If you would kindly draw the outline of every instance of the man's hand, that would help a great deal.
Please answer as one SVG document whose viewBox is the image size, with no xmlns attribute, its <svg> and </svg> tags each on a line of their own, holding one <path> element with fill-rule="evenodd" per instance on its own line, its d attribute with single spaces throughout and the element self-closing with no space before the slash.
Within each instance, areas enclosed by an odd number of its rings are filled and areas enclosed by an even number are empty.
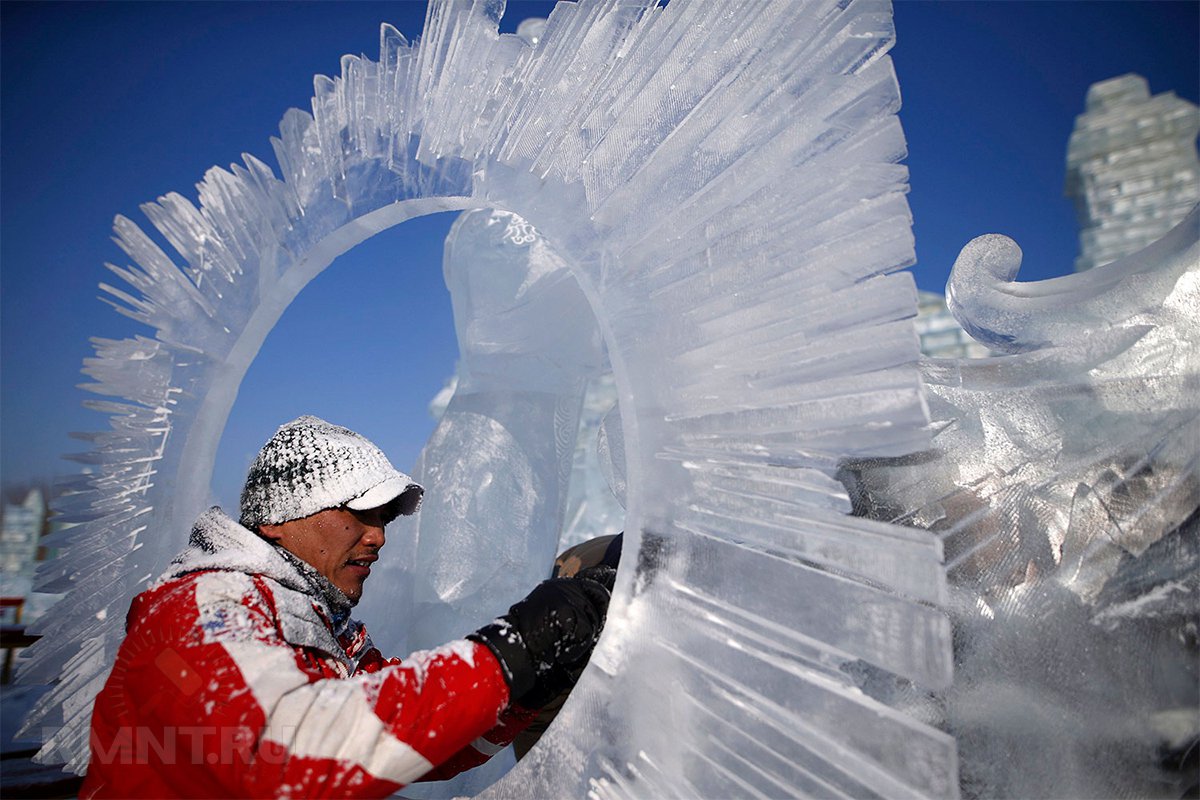
<svg viewBox="0 0 1200 800">
<path fill-rule="evenodd" d="M 578 572 L 574 577 L 577 579 L 583 579 L 593 581 L 602 584 L 611 595 L 615 584 L 616 572 L 616 568 L 603 564 L 586 568 Z"/>
<path fill-rule="evenodd" d="M 601 632 L 610 598 L 610 591 L 603 581 L 612 579 L 606 575 L 597 580 L 582 575 L 577 578 L 560 578 L 548 580 L 539 585 L 523 600 L 512 606 L 506 615 L 468 637 L 488 646 L 502 663 L 513 700 L 528 708 L 538 708 L 574 683 L 572 674 L 585 664 Z"/>
</svg>

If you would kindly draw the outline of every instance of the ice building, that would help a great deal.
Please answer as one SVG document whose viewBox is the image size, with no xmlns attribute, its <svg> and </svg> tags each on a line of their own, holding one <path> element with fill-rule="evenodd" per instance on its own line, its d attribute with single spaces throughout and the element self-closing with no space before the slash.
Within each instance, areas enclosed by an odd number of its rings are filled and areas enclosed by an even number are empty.
<svg viewBox="0 0 1200 800">
<path fill-rule="evenodd" d="M 59 552 L 45 535 L 64 527 L 58 520 L 49 518 L 49 504 L 43 491 L 36 488 L 27 493 L 21 502 L 4 504 L 2 529 L 0 533 L 0 595 L 3 599 L 4 617 L 6 622 L 30 623 L 38 618 L 64 595 L 38 591 L 34 589 L 36 571 L 40 565 L 55 558 Z"/>
<path fill-rule="evenodd" d="M 1074 200 L 1080 231 L 1081 253 L 1075 262 L 1077 272 L 1116 260 L 1151 244 L 1180 222 L 1200 199 L 1200 161 L 1195 144 L 1200 127 L 1200 108 L 1168 91 L 1151 97 L 1146 79 L 1133 73 L 1093 84 L 1087 92 L 1085 113 L 1078 116 L 1068 144 L 1066 194 Z"/>
<path fill-rule="evenodd" d="M 944 296 L 935 292 L 922 291 L 918 292 L 918 315 L 915 324 L 920 341 L 921 352 L 928 357 L 977 358 L 989 356 L 991 351 L 984 345 L 972 338 L 961 326 L 949 310 Z"/>
<path fill-rule="evenodd" d="M 2 526 L 0 530 L 0 594 L 7 600 L 23 600 L 31 590 L 41 536 L 46 523 L 47 505 L 41 491 L 35 488 L 29 491 L 20 503 L 4 503 Z"/>
</svg>

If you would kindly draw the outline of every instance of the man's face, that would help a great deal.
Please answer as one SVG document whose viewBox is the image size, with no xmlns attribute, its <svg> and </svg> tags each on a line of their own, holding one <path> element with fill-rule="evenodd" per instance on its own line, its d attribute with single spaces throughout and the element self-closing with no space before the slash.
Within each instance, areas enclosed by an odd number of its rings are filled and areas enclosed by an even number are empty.
<svg viewBox="0 0 1200 800">
<path fill-rule="evenodd" d="M 355 603 L 362 597 L 364 583 L 385 541 L 383 509 L 379 508 L 364 511 L 336 508 L 322 511 L 310 516 L 276 525 L 261 525 L 260 530 L 264 536 L 277 542 L 286 549 L 312 566 Z"/>
</svg>

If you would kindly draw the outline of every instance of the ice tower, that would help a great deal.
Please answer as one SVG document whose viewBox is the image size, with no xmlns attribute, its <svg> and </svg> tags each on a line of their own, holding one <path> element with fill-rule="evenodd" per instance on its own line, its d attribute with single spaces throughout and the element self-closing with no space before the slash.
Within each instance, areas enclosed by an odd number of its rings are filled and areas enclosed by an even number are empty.
<svg viewBox="0 0 1200 800">
<path fill-rule="evenodd" d="M 1066 192 L 1074 201 L 1080 229 L 1081 253 L 1074 264 L 1077 271 L 1089 269 L 1134 252 L 1154 242 L 1182 220 L 1200 199 L 1200 164 L 1195 143 L 1200 129 L 1200 108 L 1168 91 L 1151 97 L 1146 79 L 1133 73 L 1090 85 L 1087 93 L 1085 113 L 1078 116 L 1068 145 Z"/>
<path fill-rule="evenodd" d="M 947 308 L 944 296 L 933 292 L 921 291 L 918 296 L 918 316 L 915 323 L 920 340 L 921 351 L 925 356 L 944 358 L 981 358 L 989 355 L 989 349 L 975 340 L 964 330 Z"/>
<path fill-rule="evenodd" d="M 29 491 L 20 503 L 4 503 L 0 533 L 0 595 L 12 599 L 23 598 L 29 594 L 33 579 L 36 557 L 46 519 L 47 507 L 41 491 L 35 488 Z"/>
</svg>

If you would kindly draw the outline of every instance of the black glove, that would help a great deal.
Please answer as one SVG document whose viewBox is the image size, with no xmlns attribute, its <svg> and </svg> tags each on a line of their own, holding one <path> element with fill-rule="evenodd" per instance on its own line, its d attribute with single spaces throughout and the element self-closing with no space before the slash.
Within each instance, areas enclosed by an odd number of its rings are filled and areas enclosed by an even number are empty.
<svg viewBox="0 0 1200 800">
<path fill-rule="evenodd" d="M 581 570 L 573 576 L 576 579 L 590 580 L 599 583 L 605 587 L 607 591 L 611 594 L 614 588 L 616 573 L 616 568 L 602 564 L 595 566 L 586 568 Z"/>
<path fill-rule="evenodd" d="M 587 579 L 560 578 L 543 581 L 527 597 L 510 608 L 508 614 L 467 637 L 488 646 L 500 662 L 510 689 L 510 696 L 526 708 L 538 708 L 574 683 L 569 670 L 585 663 L 601 632 L 610 596 L 603 583 Z"/>
</svg>

